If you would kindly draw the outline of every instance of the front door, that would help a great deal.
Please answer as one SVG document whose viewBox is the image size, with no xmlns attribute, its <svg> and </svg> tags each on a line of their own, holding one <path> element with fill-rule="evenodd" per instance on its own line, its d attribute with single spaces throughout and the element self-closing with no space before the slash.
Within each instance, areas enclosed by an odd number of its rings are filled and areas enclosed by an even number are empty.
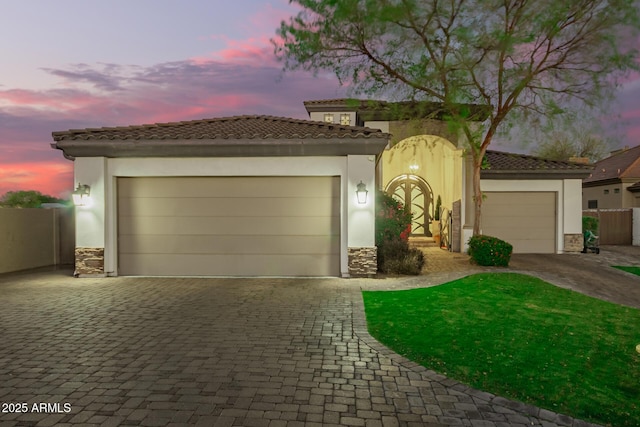
<svg viewBox="0 0 640 427">
<path fill-rule="evenodd" d="M 422 178 L 416 175 L 406 174 L 394 178 L 387 186 L 385 191 L 395 199 L 402 203 L 405 207 L 409 208 L 412 214 L 412 221 L 411 234 L 431 237 L 430 225 L 433 215 L 433 193 L 428 183 Z"/>
</svg>

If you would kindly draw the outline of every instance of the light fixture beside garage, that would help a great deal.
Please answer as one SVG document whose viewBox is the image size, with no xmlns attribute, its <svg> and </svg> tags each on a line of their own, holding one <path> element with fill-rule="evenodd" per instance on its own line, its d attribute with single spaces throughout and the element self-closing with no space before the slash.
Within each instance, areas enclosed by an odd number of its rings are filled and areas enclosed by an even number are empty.
<svg viewBox="0 0 640 427">
<path fill-rule="evenodd" d="M 368 192 L 366 188 L 366 184 L 364 184 L 361 180 L 359 184 L 357 184 L 357 188 L 356 192 L 358 204 L 366 204 Z"/>
<path fill-rule="evenodd" d="M 90 186 L 85 184 L 78 184 L 77 188 L 73 191 L 72 196 L 73 202 L 75 206 L 85 206 L 89 204 L 90 200 Z"/>
</svg>

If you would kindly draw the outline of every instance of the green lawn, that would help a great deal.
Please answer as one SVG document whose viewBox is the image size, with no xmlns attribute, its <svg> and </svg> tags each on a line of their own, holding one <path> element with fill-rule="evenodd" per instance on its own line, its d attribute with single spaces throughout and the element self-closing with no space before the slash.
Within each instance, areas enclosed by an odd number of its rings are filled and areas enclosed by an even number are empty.
<svg viewBox="0 0 640 427">
<path fill-rule="evenodd" d="M 640 310 L 617 305 L 553 286 L 532 276 L 508 273 L 488 273 L 474 275 L 439 286 L 405 291 L 363 292 L 368 328 L 372 336 L 398 353 L 427 367 L 475 388 L 589 421 L 621 427 L 640 425 L 640 354 L 635 350 L 640 341 Z"/>
<path fill-rule="evenodd" d="M 612 267 L 640 276 L 640 267 L 634 266 L 612 266 Z"/>
</svg>

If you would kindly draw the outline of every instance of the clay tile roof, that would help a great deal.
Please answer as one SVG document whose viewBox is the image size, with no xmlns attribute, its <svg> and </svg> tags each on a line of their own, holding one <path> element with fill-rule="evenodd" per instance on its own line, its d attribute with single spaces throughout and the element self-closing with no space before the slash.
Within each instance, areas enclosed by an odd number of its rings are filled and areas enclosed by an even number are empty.
<svg viewBox="0 0 640 427">
<path fill-rule="evenodd" d="M 556 161 L 528 155 L 503 152 L 497 151 L 487 150 L 486 155 L 486 159 L 488 164 L 487 171 L 588 171 L 592 170 L 593 166 L 579 163 L 564 161 Z"/>
<path fill-rule="evenodd" d="M 224 139 L 307 139 L 330 138 L 387 138 L 388 135 L 378 130 L 364 127 L 345 126 L 314 121 L 259 115 L 239 116 L 167 123 L 160 123 L 135 126 L 76 129 L 51 133 L 55 141 L 78 140 L 182 140 L 207 139 L 215 140 Z"/>
<path fill-rule="evenodd" d="M 584 180 L 584 183 L 603 181 L 614 179 L 629 178 L 640 178 L 640 144 L 639 146 L 624 150 L 595 163 L 593 173 L 589 177 Z"/>
</svg>

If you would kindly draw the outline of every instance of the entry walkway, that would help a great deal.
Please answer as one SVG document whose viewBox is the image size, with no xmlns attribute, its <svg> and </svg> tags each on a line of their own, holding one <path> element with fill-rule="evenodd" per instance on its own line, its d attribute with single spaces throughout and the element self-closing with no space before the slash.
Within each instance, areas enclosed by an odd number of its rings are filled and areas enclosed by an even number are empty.
<svg viewBox="0 0 640 427">
<path fill-rule="evenodd" d="M 0 426 L 120 426 L 309 426 L 332 425 L 373 427 L 384 426 L 471 426 L 475 427 L 536 426 L 590 426 L 565 416 L 475 390 L 404 359 L 375 341 L 367 332 L 361 290 L 391 288 L 435 284 L 437 275 L 455 275 L 461 272 L 443 272 L 418 278 L 384 279 L 257 279 L 147 278 L 73 279 L 69 270 L 0 276 L 0 402 L 25 404 L 0 414 Z M 45 403 L 45 412 L 37 412 L 40 403 Z"/>
</svg>

